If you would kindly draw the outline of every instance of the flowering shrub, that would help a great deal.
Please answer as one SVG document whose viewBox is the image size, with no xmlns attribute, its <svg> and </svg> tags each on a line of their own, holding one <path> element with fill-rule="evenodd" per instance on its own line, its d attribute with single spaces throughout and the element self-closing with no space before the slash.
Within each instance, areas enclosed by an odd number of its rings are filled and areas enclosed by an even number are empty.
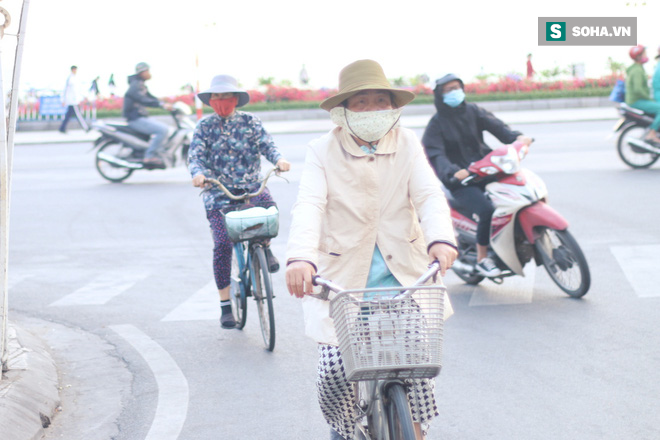
<svg viewBox="0 0 660 440">
<path fill-rule="evenodd" d="M 471 95 L 477 100 L 500 99 L 507 99 L 507 95 L 523 94 L 546 98 L 552 97 L 553 92 L 565 96 L 572 91 L 580 90 L 584 91 L 582 96 L 590 90 L 596 92 L 612 89 L 617 80 L 624 78 L 622 74 L 616 74 L 594 79 L 578 79 L 547 81 L 536 81 L 525 79 L 512 75 L 504 76 L 495 81 L 481 80 L 464 84 L 466 94 Z M 250 104 L 291 103 L 311 103 L 320 102 L 337 93 L 337 89 L 300 89 L 288 86 L 267 84 L 260 90 L 248 90 L 250 97 Z M 103 110 L 112 112 L 121 111 L 123 104 L 123 96 L 114 96 L 95 101 L 97 110 Z M 420 97 L 433 97 L 433 88 L 423 83 L 419 83 L 414 86 L 404 87 Z M 164 101 L 170 103 L 181 101 L 191 106 L 195 106 L 195 93 L 189 93 L 165 98 Z M 20 108 L 23 113 L 32 112 L 38 112 L 39 101 L 28 103 L 22 103 Z M 83 108 L 90 107 L 90 103 L 84 103 Z"/>
</svg>

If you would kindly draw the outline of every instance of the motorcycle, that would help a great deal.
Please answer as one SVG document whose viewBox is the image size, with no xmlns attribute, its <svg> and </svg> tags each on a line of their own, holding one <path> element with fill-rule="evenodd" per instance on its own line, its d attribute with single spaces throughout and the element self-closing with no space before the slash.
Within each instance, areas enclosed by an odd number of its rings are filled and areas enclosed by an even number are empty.
<svg viewBox="0 0 660 440">
<path fill-rule="evenodd" d="M 98 121 L 92 127 L 102 134 L 95 142 L 93 148 L 97 149 L 95 163 L 98 171 L 102 177 L 112 182 L 121 182 L 128 178 L 134 171 L 144 169 L 149 170 L 154 169 L 143 164 L 144 155 L 149 145 L 150 135 L 136 131 L 124 124 L 108 124 Z M 195 125 L 189 118 L 192 113 L 190 106 L 180 102 L 175 102 L 170 113 L 175 122 L 175 130 L 171 132 L 164 146 L 162 156 L 167 168 L 173 167 L 181 163 L 187 163 L 189 146 L 192 140 L 192 135 Z"/>
<path fill-rule="evenodd" d="M 618 120 L 614 127 L 614 133 L 620 132 L 617 144 L 617 150 L 620 157 L 628 166 L 636 169 L 647 168 L 654 164 L 660 157 L 660 145 L 648 142 L 644 139 L 655 116 L 621 103 L 618 108 L 618 110 L 622 117 Z"/>
<path fill-rule="evenodd" d="M 559 288 L 572 297 L 579 298 L 588 292 L 590 285 L 590 271 L 585 257 L 577 242 L 568 231 L 568 222 L 547 204 L 548 191 L 542 179 L 531 171 L 520 167 L 520 161 L 528 154 L 529 147 L 520 141 L 496 149 L 480 160 L 468 165 L 469 176 L 459 182 L 464 185 L 485 182 L 485 192 L 495 207 L 491 222 L 489 253 L 502 273 L 489 279 L 500 285 L 504 278 L 517 275 L 524 276 L 523 268 L 532 258 L 537 266 L 543 265 L 551 278 Z M 453 199 L 448 191 L 448 199 L 457 240 L 459 255 L 452 268 L 456 275 L 468 284 L 477 286 L 485 277 L 474 268 L 477 261 L 477 223 L 469 212 L 460 212 L 452 206 Z"/>
</svg>

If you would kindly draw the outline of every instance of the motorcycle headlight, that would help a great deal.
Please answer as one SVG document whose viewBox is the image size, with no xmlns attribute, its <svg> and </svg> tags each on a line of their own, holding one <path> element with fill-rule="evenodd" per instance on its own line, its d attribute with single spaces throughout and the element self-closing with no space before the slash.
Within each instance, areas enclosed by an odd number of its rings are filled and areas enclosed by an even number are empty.
<svg viewBox="0 0 660 440">
<path fill-rule="evenodd" d="M 506 154 L 502 156 L 492 156 L 491 161 L 501 169 L 504 173 L 508 174 L 512 174 L 518 171 L 520 167 L 520 159 L 517 152 L 513 147 L 509 147 Z"/>
</svg>

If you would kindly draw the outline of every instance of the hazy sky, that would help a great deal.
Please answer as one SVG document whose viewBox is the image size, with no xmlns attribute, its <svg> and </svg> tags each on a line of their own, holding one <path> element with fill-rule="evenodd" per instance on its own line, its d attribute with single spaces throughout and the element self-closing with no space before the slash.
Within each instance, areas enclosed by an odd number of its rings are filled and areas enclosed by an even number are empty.
<svg viewBox="0 0 660 440">
<path fill-rule="evenodd" d="M 627 47 L 538 47 L 537 42 L 537 18 L 541 16 L 638 16 L 638 42 L 650 46 L 652 56 L 660 43 L 658 28 L 659 0 L 562 0 L 539 2 L 528 0 L 474 1 L 449 1 L 427 0 L 389 2 L 365 0 L 340 0 L 311 2 L 307 0 L 233 1 L 188 0 L 184 2 L 148 0 L 30 0 L 20 87 L 62 89 L 71 64 L 79 65 L 78 75 L 85 85 L 98 75 L 103 92 L 107 92 L 108 77 L 114 73 L 120 94 L 125 89 L 126 79 L 138 62 L 145 61 L 152 66 L 153 79 L 149 84 L 152 93 L 161 96 L 177 94 L 184 84 L 197 82 L 195 59 L 199 59 L 199 77 L 202 89 L 208 86 L 213 75 L 225 72 L 237 77 L 245 88 L 254 88 L 259 77 L 274 77 L 276 81 L 287 79 L 296 84 L 301 66 L 305 64 L 313 86 L 336 87 L 338 72 L 345 65 L 358 59 L 371 58 L 381 63 L 388 77 L 411 77 L 425 73 L 432 79 L 451 71 L 469 80 L 481 72 L 500 74 L 524 71 L 527 53 L 532 53 L 536 71 L 583 62 L 589 78 L 605 74 L 607 56 L 628 64 Z M 3 71 L 13 60 L 12 36 L 4 36 L 2 52 Z M 0 4 L 12 12 L 12 28 L 19 19 L 18 6 L 21 0 L 4 0 Z"/>
</svg>

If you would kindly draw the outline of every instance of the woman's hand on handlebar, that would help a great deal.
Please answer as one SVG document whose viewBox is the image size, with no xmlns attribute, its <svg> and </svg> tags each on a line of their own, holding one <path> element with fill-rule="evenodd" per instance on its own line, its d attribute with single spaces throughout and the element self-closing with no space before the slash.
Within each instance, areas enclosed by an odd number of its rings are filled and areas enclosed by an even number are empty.
<svg viewBox="0 0 660 440">
<path fill-rule="evenodd" d="M 279 169 L 279 171 L 285 172 L 290 170 L 291 166 L 291 165 L 288 161 L 283 158 L 282 158 L 277 161 L 276 165 Z"/>
<path fill-rule="evenodd" d="M 447 271 L 452 265 L 458 254 L 455 248 L 449 244 L 443 243 L 434 243 L 430 248 L 428 252 L 431 261 L 437 260 L 440 264 L 440 271 L 442 276 L 444 277 Z"/>
<path fill-rule="evenodd" d="M 313 277 L 316 273 L 314 266 L 310 263 L 306 261 L 295 261 L 287 265 L 286 272 L 286 283 L 290 294 L 295 296 L 301 298 L 308 294 L 312 293 L 312 281 Z"/>
<path fill-rule="evenodd" d="M 202 174 L 198 174 L 192 179 L 192 183 L 194 187 L 198 187 L 205 188 L 206 186 L 206 178 L 207 177 Z"/>
<path fill-rule="evenodd" d="M 469 175 L 470 177 L 470 172 L 466 169 L 462 169 L 454 173 L 454 178 L 456 178 L 459 182 L 468 177 Z"/>
</svg>

